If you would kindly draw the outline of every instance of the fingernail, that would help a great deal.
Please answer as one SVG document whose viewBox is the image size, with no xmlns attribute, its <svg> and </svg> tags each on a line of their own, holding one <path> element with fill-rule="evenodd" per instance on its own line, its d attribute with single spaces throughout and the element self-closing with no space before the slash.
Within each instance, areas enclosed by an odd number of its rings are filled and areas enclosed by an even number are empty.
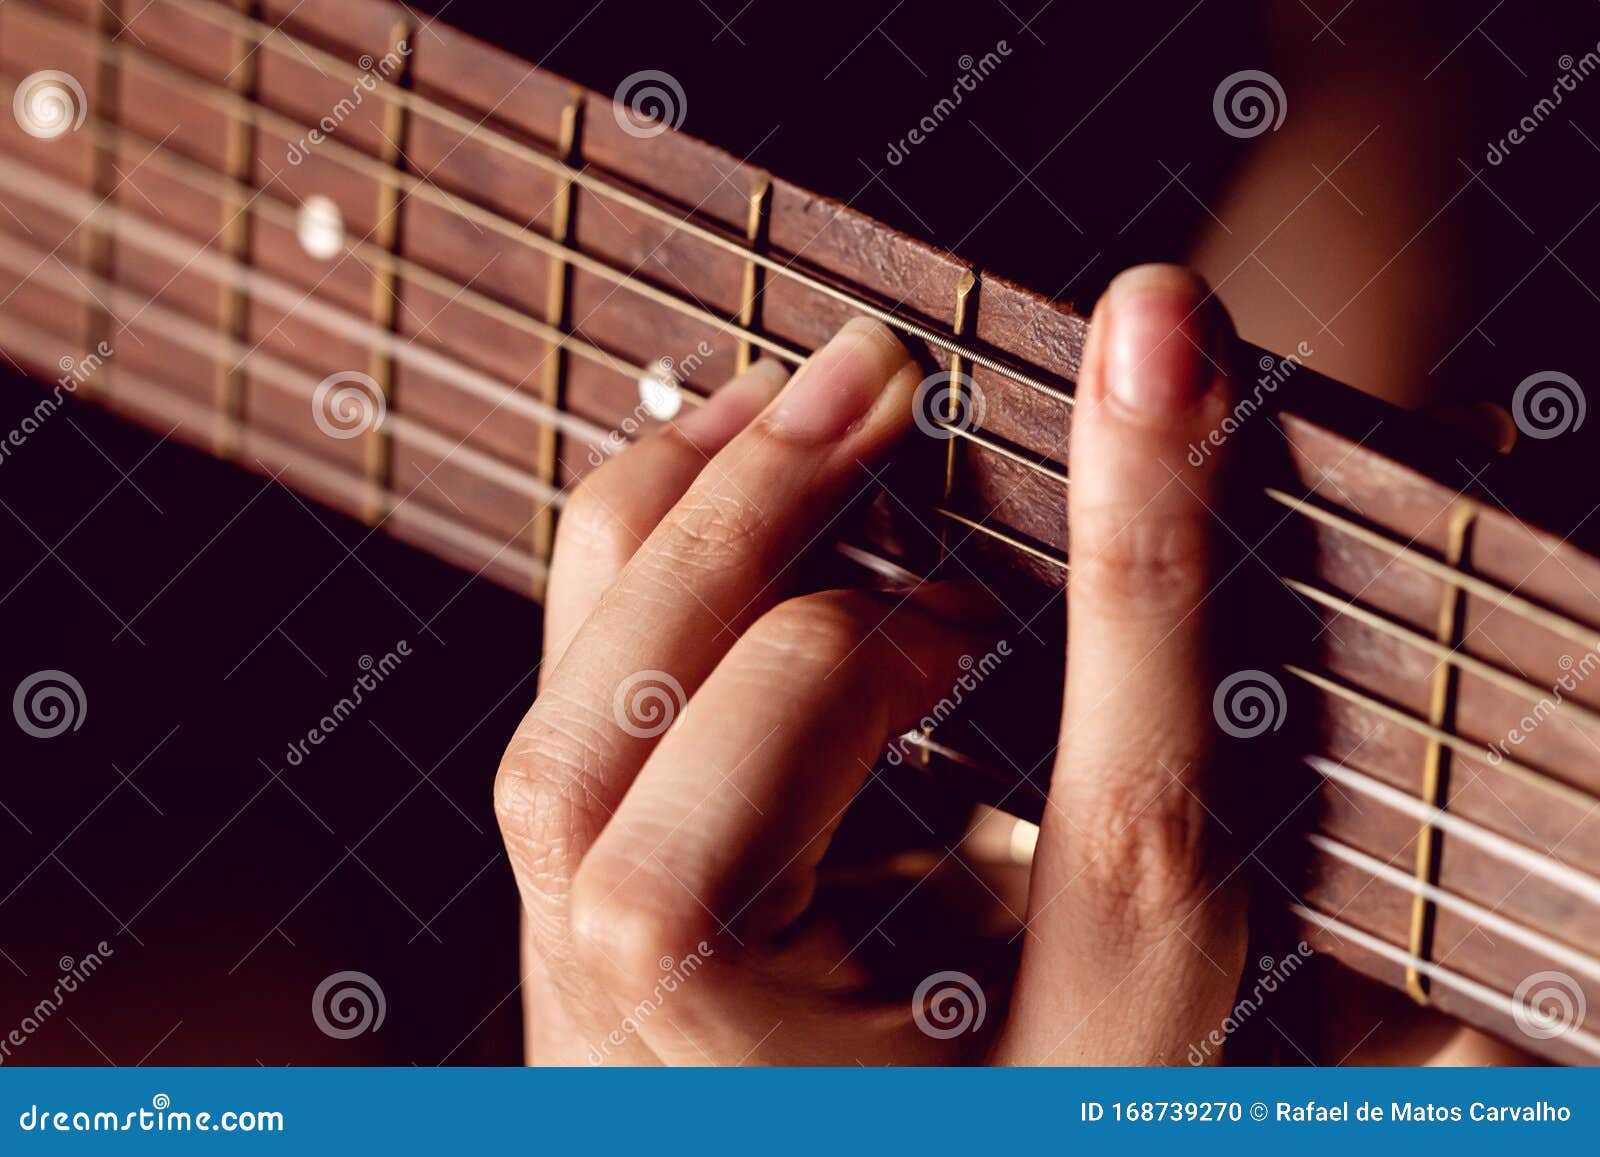
<svg viewBox="0 0 1600 1157">
<path fill-rule="evenodd" d="M 1176 266 L 1139 266 L 1120 275 L 1107 290 L 1102 312 L 1109 329 L 1105 371 L 1109 393 L 1130 410 L 1153 417 L 1176 416 L 1204 397 L 1221 368 L 1217 361 L 1216 310 L 1202 281 Z"/>
<path fill-rule="evenodd" d="M 709 399 L 677 420 L 674 425 L 682 435 L 703 452 L 712 453 L 724 447 L 772 401 L 788 377 L 783 366 L 773 359 L 763 358 L 715 392 Z"/>
<path fill-rule="evenodd" d="M 909 361 L 910 355 L 886 327 L 870 318 L 856 318 L 848 323 L 796 373 L 781 396 L 771 419 L 774 430 L 800 441 L 825 442 L 840 439 L 867 411 L 896 372 Z"/>
</svg>

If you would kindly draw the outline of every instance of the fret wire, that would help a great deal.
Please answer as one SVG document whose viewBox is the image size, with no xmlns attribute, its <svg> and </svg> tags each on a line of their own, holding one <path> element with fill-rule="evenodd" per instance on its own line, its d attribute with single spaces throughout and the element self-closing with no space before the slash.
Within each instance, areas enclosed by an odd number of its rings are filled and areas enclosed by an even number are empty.
<svg viewBox="0 0 1600 1157">
<path fill-rule="evenodd" d="M 1444 664 L 1450 664 L 1513 693 L 1536 702 L 1549 696 L 1549 689 L 1507 672 L 1453 647 L 1441 645 L 1432 638 L 1374 612 L 1358 603 L 1299 580 L 1279 576 L 1280 580 L 1296 593 L 1421 650 Z M 1555 710 L 1600 728 L 1600 713 L 1575 700 L 1565 699 L 1553 705 Z"/>
<path fill-rule="evenodd" d="M 388 432 L 379 422 L 363 438 L 366 470 L 371 492 L 363 508 L 363 519 L 369 526 L 377 524 L 385 516 L 384 497 L 390 489 L 391 455 Z M 379 156 L 385 165 L 404 172 L 410 118 L 408 106 L 391 100 L 384 103 Z M 386 181 L 378 184 L 374 231 L 376 247 L 391 252 L 396 251 L 402 234 L 404 203 L 397 186 Z M 399 335 L 399 307 L 398 288 L 392 267 L 377 270 L 372 285 L 372 321 L 375 326 Z M 386 408 L 393 397 L 395 365 L 392 353 L 374 348 L 370 354 L 369 371 Z M 412 34 L 409 20 L 403 16 L 392 24 L 388 38 L 388 52 L 393 53 Z M 401 55 L 401 85 L 392 89 L 401 92 L 412 59 L 409 53 Z M 541 432 L 550 427 L 540 424 Z"/>
<path fill-rule="evenodd" d="M 746 244 L 750 252 L 764 251 L 767 243 L 768 215 L 770 210 L 772 183 L 769 175 L 760 171 L 752 179 L 747 211 Z M 737 321 L 746 328 L 754 331 L 758 322 L 764 285 L 763 268 L 754 261 L 747 260 L 744 264 L 741 292 L 741 304 Z M 754 361 L 754 345 L 742 339 L 737 348 L 735 371 L 742 374 Z"/>
<path fill-rule="evenodd" d="M 791 365 L 798 365 L 807 355 L 639 279 L 577 249 L 567 249 L 542 234 L 471 201 L 467 201 L 423 179 L 399 171 L 360 150 L 327 137 L 318 146 L 319 154 L 335 159 L 349 169 L 380 182 L 396 183 L 410 196 L 546 255 L 563 258 L 574 266 L 705 325 L 747 341 Z M 207 83 L 204 79 L 163 62 L 147 50 L 95 38 L 92 51 L 154 77 L 227 116 L 242 108 L 261 126 L 292 140 L 309 133 L 311 127 Z M 82 26 L 45 15 L 28 0 L 11 0 L 16 5 L 48 22 L 78 31 Z"/>
<path fill-rule="evenodd" d="M 590 191 L 759 265 L 771 273 L 789 278 L 808 288 L 857 309 L 948 354 L 958 354 L 981 367 L 1069 405 L 1075 401 L 1070 393 L 962 344 L 945 335 L 841 289 L 790 264 L 755 251 L 739 241 L 582 170 L 573 170 L 552 156 L 409 90 L 397 89 L 391 99 L 405 101 L 415 111 L 439 124 L 555 174 L 564 176 Z M 237 27 L 282 54 L 304 56 L 353 83 L 365 75 L 340 58 L 271 25 L 193 0 L 166 0 L 200 19 Z M 380 89 L 394 88 L 386 79 L 376 76 L 370 77 Z M 13 0 L 35 11 L 32 0 Z"/>
<path fill-rule="evenodd" d="M 1358 705 L 1386 720 L 1441 744 L 1460 754 L 1486 763 L 1486 749 L 1452 733 L 1443 730 L 1336 680 L 1287 662 L 1283 667 L 1287 672 L 1336 697 Z M 1490 766 L 1498 773 L 1587 809 L 1600 806 L 1600 796 L 1507 757 Z"/>
<path fill-rule="evenodd" d="M 1600 649 L 1600 633 L 1488 581 L 1438 562 L 1431 557 L 1311 502 L 1309 496 L 1297 499 L 1281 490 L 1267 486 L 1265 492 L 1269 498 L 1313 521 L 1323 523 L 1382 552 L 1403 560 L 1443 582 L 1456 586 L 1483 599 L 1511 608 L 1514 612 L 1554 633 L 1579 643 L 1587 649 Z"/>
<path fill-rule="evenodd" d="M 1450 892 L 1435 884 L 1421 882 L 1414 876 L 1360 850 L 1321 833 L 1312 832 L 1306 840 L 1315 849 L 1344 862 L 1377 879 L 1438 906 L 1461 914 L 1475 923 L 1532 951 L 1543 954 L 1556 963 L 1586 974 L 1600 982 L 1600 960 L 1579 951 L 1533 928 L 1523 925 L 1469 899 Z"/>
<path fill-rule="evenodd" d="M 1450 663 L 1436 667 L 1427 722 L 1442 731 L 1454 731 L 1454 709 L 1460 671 Z M 1421 798 L 1436 809 L 1445 807 L 1452 751 L 1431 738 L 1425 751 Z M 1477 512 L 1476 503 L 1460 499 L 1451 513 L 1446 558 L 1451 566 L 1464 569 L 1470 551 L 1471 535 Z M 1416 842 L 1415 877 L 1422 884 L 1436 884 L 1443 833 L 1425 821 L 1419 830 Z M 1438 613 L 1435 641 L 1452 649 L 1459 639 L 1464 608 L 1463 592 L 1456 586 L 1447 586 Z M 1427 898 L 1419 892 L 1413 899 L 1408 947 L 1414 959 L 1429 957 L 1435 912 Z M 1419 1005 L 1429 1003 L 1428 980 L 1415 966 L 1408 966 L 1405 983 L 1406 991 Z"/>
<path fill-rule="evenodd" d="M 79 259 L 81 266 L 99 273 L 108 273 L 114 266 L 114 240 L 108 232 L 90 227 L 83 230 L 79 240 Z M 113 61 L 97 60 L 94 87 L 96 103 L 106 112 L 108 123 L 114 126 L 120 122 L 121 76 Z M 110 197 L 117 185 L 114 146 L 104 148 L 91 146 L 89 186 L 97 198 Z M 95 350 L 110 337 L 110 321 L 96 302 L 84 302 L 83 310 L 86 349 Z M 90 14 L 93 33 L 97 38 L 106 37 L 112 22 L 121 22 L 121 0 L 101 0 Z"/>
<path fill-rule="evenodd" d="M 256 191 L 246 184 L 254 165 L 254 123 L 249 117 L 229 117 L 226 129 L 223 169 L 227 177 L 238 185 L 238 190 L 219 198 L 221 225 L 219 247 L 228 257 L 247 262 L 253 249 L 253 219 L 247 208 Z M 243 417 L 246 382 L 238 365 L 219 359 L 213 367 L 215 402 L 219 417 L 237 422 Z M 229 51 L 230 69 L 225 82 L 231 90 L 249 99 L 254 96 L 259 75 L 259 61 L 249 38 L 235 33 L 230 35 Z M 237 340 L 247 337 L 249 326 L 249 301 L 235 286 L 219 285 L 219 328 Z M 214 451 L 225 459 L 231 458 L 235 447 L 229 442 L 234 426 L 227 420 L 219 421 L 214 435 Z M 255 9 L 255 0 L 228 0 L 237 6 Z M 120 151 L 121 133 L 117 133 L 108 147 Z"/>
<path fill-rule="evenodd" d="M 1327 930 L 1337 938 L 1353 942 L 1382 958 L 1406 968 L 1415 967 L 1433 980 L 1455 990 L 1485 1006 L 1515 1018 L 1525 1015 L 1522 1006 L 1512 997 L 1450 969 L 1424 961 L 1367 932 L 1301 904 L 1291 904 L 1291 911 L 1297 916 Z M 1600 1039 L 1582 1028 L 1575 1026 L 1562 1034 L 1560 1040 L 1596 1058 L 1600 1058 Z"/>
<path fill-rule="evenodd" d="M 551 238 L 564 252 L 548 259 L 545 297 L 547 325 L 561 333 L 571 332 L 570 302 L 572 275 L 565 251 L 573 248 L 576 187 L 570 180 L 561 179 L 552 204 Z M 562 111 L 559 128 L 559 145 L 564 161 L 575 164 L 581 156 L 584 104 L 582 91 L 574 87 L 571 98 Z M 564 346 L 559 344 L 545 353 L 540 384 L 540 397 L 547 404 L 564 410 L 568 360 Z M 537 431 L 537 471 L 543 481 L 554 484 L 559 474 L 559 436 L 553 428 L 542 424 Z M 555 526 L 552 512 L 547 505 L 536 512 L 531 530 L 531 548 L 533 555 L 549 563 L 553 555 Z"/>
</svg>

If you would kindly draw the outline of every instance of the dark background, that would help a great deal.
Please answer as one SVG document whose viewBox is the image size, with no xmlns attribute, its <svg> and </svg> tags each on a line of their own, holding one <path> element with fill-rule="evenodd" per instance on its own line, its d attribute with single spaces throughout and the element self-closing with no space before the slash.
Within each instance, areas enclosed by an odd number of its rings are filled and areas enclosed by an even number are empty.
<svg viewBox="0 0 1600 1157">
<path fill-rule="evenodd" d="M 520 1055 L 514 891 L 490 809 L 490 784 L 503 746 L 530 697 L 539 640 L 535 606 L 302 501 L 284 489 L 72 404 L 0 466 L 0 690 L 45 667 L 71 671 L 86 691 L 82 728 L 46 742 L 0 726 L 0 1036 L 51 990 L 60 957 L 80 959 L 103 939 L 115 955 L 8 1063 L 513 1063 Z M 672 71 L 691 96 L 685 130 L 1041 289 L 1087 303 L 1117 269 L 1136 260 L 1181 259 L 1245 146 L 1216 130 L 1210 98 L 1219 78 L 1238 69 L 1278 67 L 1294 102 L 1296 77 L 1383 56 L 1399 22 L 1436 52 L 1416 73 L 1445 58 L 1434 79 L 1486 123 L 1509 125 L 1550 88 L 1558 52 L 1584 53 L 1600 39 L 1600 8 L 1481 3 L 1396 6 L 1365 0 L 1280 5 L 1272 38 L 1256 4 L 977 0 L 959 5 L 707 0 L 525 5 L 453 0 L 443 18 L 603 92 L 644 67 Z M 1447 367 L 1445 393 L 1502 398 L 1529 369 L 1529 348 L 1582 376 L 1595 307 L 1588 226 L 1563 237 L 1597 197 L 1595 151 L 1565 125 L 1550 125 L 1496 178 L 1492 198 L 1474 187 L 1449 213 L 1472 251 L 1449 288 L 1466 320 L 1495 305 L 1494 341 L 1475 342 Z M 383 1028 L 346 1042 L 323 1036 L 307 1013 L 316 983 L 346 968 L 371 974 L 386 996 Z M 903 166 L 888 166 L 885 150 L 951 89 L 962 54 L 981 56 L 1003 38 L 1014 54 Z M 405 639 L 413 652 L 348 723 L 296 768 L 284 750 L 352 688 L 362 656 L 380 657 Z M 0 382 L 0 427 L 14 428 L 39 397 L 34 384 Z M 1590 448 L 1574 440 L 1549 467 L 1571 497 Z M 1482 137 L 1443 122 L 1440 145 L 1482 168 Z M 1570 111 L 1600 141 L 1600 119 Z M 1540 257 L 1560 243 L 1563 263 Z"/>
</svg>

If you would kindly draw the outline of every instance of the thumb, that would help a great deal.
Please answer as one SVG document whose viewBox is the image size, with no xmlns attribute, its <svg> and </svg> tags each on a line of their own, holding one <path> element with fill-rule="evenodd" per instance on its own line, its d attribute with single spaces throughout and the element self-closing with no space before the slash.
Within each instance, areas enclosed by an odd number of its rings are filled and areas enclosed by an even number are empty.
<svg viewBox="0 0 1600 1157">
<path fill-rule="evenodd" d="M 1060 744 L 1030 890 L 1029 932 L 1004 1047 L 1014 1059 L 1043 1063 L 1180 1064 L 1191 1042 L 1217 1024 L 1231 1004 L 1246 948 L 1244 913 L 1236 877 L 1213 861 L 1219 818 L 1210 795 L 1216 727 L 1211 708 L 1211 595 L 1225 575 L 1217 540 L 1229 538 L 1216 513 L 1229 446 L 1209 438 L 1233 405 L 1227 366 L 1234 337 L 1230 323 L 1202 281 L 1176 266 L 1144 266 L 1117 277 L 1096 308 L 1078 386 L 1070 449 L 1067 681 Z"/>
</svg>

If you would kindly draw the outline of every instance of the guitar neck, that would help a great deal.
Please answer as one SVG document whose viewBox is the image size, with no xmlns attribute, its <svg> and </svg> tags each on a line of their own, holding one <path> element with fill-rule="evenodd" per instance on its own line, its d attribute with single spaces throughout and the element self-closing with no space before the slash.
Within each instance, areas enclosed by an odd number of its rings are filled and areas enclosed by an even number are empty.
<svg viewBox="0 0 1600 1157">
<path fill-rule="evenodd" d="M 1057 664 L 1039 621 L 1067 580 L 1066 447 L 1086 322 L 1070 305 L 1052 301 L 456 32 L 380 0 L 154 1 L 140 16 L 138 40 L 114 37 L 114 4 L 12 0 L 0 9 L 0 68 L 20 115 L 3 125 L 0 347 L 43 380 L 286 483 L 488 578 L 539 599 L 563 496 L 594 464 L 703 398 L 755 356 L 796 364 L 850 317 L 865 313 L 889 323 L 929 369 L 949 373 L 958 407 L 919 413 L 922 435 L 895 465 L 893 493 L 860 513 L 838 548 L 845 559 L 887 575 L 972 571 L 1013 598 L 1018 648 L 1038 647 L 1037 672 Z M 1600 784 L 1596 628 L 1600 562 L 1539 522 L 1514 463 L 1488 463 L 1412 418 L 1315 374 L 1307 350 L 1282 358 L 1247 348 L 1245 401 L 1215 437 L 1249 439 L 1260 506 L 1242 565 L 1260 569 L 1290 651 L 1242 671 L 1270 718 L 1234 720 L 1240 733 L 1291 728 L 1312 766 L 1284 764 L 1293 831 L 1294 914 L 1311 942 L 1385 982 L 1560 1061 L 1600 1060 L 1594 1020 L 1547 1038 L 1526 1035 L 1524 980 L 1553 969 L 1600 1010 Z M 983 717 L 918 739 L 930 766 L 1018 814 L 1039 814 L 1055 719 L 1050 681 L 1032 678 Z"/>
</svg>

